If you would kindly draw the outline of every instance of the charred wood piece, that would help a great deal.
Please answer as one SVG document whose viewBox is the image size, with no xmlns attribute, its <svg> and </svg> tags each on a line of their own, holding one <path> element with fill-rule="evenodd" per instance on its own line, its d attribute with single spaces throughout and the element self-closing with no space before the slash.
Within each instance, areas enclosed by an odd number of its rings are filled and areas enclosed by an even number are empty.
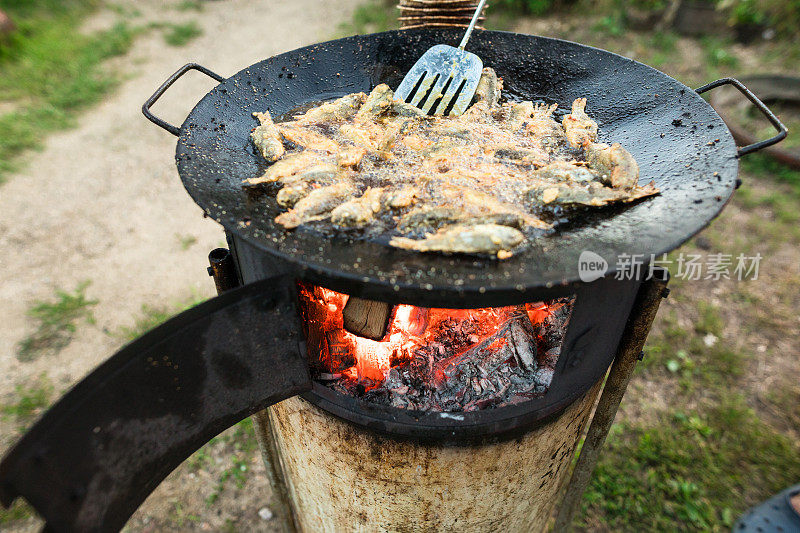
<svg viewBox="0 0 800 533">
<path fill-rule="evenodd" d="M 375 340 L 381 340 L 384 336 L 386 332 L 392 312 L 392 305 L 385 302 L 381 302 L 354 297 L 350 297 L 345 306 L 343 312 L 343 325 L 346 330 L 358 336 L 369 338 Z"/>
</svg>

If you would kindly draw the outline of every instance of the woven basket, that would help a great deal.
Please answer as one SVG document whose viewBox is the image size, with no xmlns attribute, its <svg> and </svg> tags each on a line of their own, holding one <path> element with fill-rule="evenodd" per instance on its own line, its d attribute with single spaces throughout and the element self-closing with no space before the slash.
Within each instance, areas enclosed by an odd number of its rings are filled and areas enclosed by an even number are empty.
<svg viewBox="0 0 800 533">
<path fill-rule="evenodd" d="M 399 8 L 400 12 L 399 20 L 402 28 L 439 27 L 467 27 L 478 4 L 478 0 L 400 0 Z M 476 28 L 483 29 L 482 23 L 485 19 L 485 9 L 478 21 Z"/>
</svg>

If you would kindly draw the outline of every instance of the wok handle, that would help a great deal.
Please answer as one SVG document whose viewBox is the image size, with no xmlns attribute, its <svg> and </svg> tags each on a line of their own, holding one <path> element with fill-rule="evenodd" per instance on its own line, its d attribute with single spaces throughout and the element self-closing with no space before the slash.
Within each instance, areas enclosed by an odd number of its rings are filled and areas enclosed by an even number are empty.
<svg viewBox="0 0 800 533">
<path fill-rule="evenodd" d="M 775 144 L 784 139 L 787 135 L 787 128 L 763 102 L 742 83 L 734 78 L 723 78 L 707 84 L 697 89 L 696 92 L 700 94 L 723 85 L 731 85 L 741 92 L 746 98 L 752 102 L 755 106 L 767 119 L 776 129 L 779 132 L 771 138 L 738 148 L 737 157 L 739 157 L 762 149 Z"/>
<path fill-rule="evenodd" d="M 16 497 L 23 496 L 47 522 L 46 531 L 118 531 L 157 485 L 193 452 L 223 430 L 250 415 L 284 399 L 312 389 L 293 279 L 285 274 L 234 289 L 174 317 L 121 349 L 76 385 L 38 420 L 0 462 L 0 502 L 8 507 Z"/>
<path fill-rule="evenodd" d="M 179 128 L 155 116 L 150 109 L 155 103 L 166 91 L 176 81 L 187 72 L 191 70 L 197 70 L 221 83 L 225 78 L 202 66 L 196 63 L 188 63 L 180 68 L 165 81 L 143 105 L 142 110 L 145 117 L 150 121 L 176 136 L 179 136 L 180 132 Z"/>
</svg>

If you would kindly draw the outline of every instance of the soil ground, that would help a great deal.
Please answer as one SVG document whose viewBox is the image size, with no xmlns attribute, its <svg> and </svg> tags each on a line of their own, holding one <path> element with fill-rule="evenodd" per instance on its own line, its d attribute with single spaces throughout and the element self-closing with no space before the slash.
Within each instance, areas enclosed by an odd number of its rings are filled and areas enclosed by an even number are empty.
<svg viewBox="0 0 800 533">
<path fill-rule="evenodd" d="M 113 60 L 109 67 L 124 73 L 126 79 L 113 94 L 82 116 L 76 128 L 49 136 L 42 152 L 30 154 L 23 170 L 0 185 L 0 246 L 7 251 L 0 260 L 5 275 L 0 290 L 0 403 L 11 406 L 17 399 L 17 386 L 31 387 L 45 376 L 52 387 L 52 400 L 120 347 L 127 339 L 119 332 L 134 325 L 144 308 L 173 308 L 190 300 L 214 295 L 214 286 L 206 271 L 208 251 L 225 243 L 221 227 L 204 217 L 180 184 L 174 163 L 175 137 L 145 120 L 140 111 L 143 102 L 171 74 L 186 62 L 195 61 L 226 77 L 266 57 L 334 36 L 342 22 L 349 20 L 358 0 L 234 0 L 201 2 L 201 10 L 180 10 L 178 1 L 130 0 L 103 8 L 85 23 L 85 32 L 106 29 L 121 19 L 141 27 L 154 23 L 196 21 L 203 33 L 183 47 L 166 46 L 160 32 L 143 32 L 127 55 Z M 274 522 L 258 517 L 269 491 L 258 452 L 233 431 L 209 449 L 200 469 L 184 466 L 166 480 L 128 524 L 131 530 L 211 529 L 271 530 Z M 58 353 L 21 361 L 17 358 L 18 344 L 33 332 L 34 323 L 26 314 L 35 301 L 51 301 L 56 290 L 71 291 L 83 281 L 90 281 L 85 296 L 98 302 L 92 309 L 95 324 L 79 322 L 72 342 Z M 190 73 L 173 86 L 153 110 L 172 124 L 180 124 L 192 107 L 215 83 L 199 73 Z M 0 419 L 0 451 L 4 451 L 19 434 L 13 416 Z M 0 526 L 17 530 L 38 530 L 38 521 L 29 518 Z M 205 503 L 215 492 L 222 476 L 226 479 L 213 504 Z M 233 465 L 241 475 L 229 474 Z"/>
</svg>

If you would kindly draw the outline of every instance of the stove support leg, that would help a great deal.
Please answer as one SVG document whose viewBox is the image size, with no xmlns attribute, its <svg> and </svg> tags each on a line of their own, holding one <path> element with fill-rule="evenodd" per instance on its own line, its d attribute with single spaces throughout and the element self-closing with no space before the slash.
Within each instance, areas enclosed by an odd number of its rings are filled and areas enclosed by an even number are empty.
<svg viewBox="0 0 800 533">
<path fill-rule="evenodd" d="M 275 444 L 267 410 L 262 410 L 251 417 L 264 464 L 273 493 L 269 503 L 279 523 L 283 525 L 283 530 L 287 533 L 297 533 L 296 521 L 291 506 L 284 473 L 282 469 Z M 218 294 L 237 287 L 241 285 L 234 260 L 230 250 L 223 248 L 218 248 L 209 253 L 209 263 L 208 274 L 213 277 Z"/>
<path fill-rule="evenodd" d="M 569 531 L 583 494 L 588 484 L 599 457 L 600 452 L 610 429 L 637 362 L 641 357 L 643 347 L 662 299 L 668 295 L 669 272 L 662 268 L 654 268 L 652 277 L 642 283 L 609 373 L 585 438 L 584 443 L 571 477 L 563 493 L 564 497 L 559 508 L 553 529 L 557 533 Z"/>
</svg>

